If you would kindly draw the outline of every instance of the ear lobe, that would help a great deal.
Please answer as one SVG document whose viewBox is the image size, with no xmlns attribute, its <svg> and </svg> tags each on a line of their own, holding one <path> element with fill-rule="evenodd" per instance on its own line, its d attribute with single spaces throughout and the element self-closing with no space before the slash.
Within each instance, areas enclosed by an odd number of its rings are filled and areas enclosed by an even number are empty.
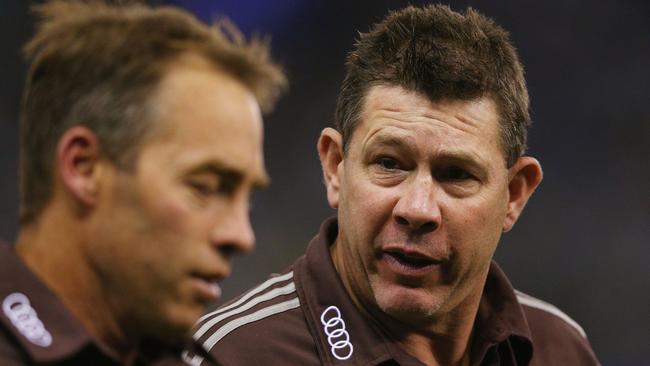
<svg viewBox="0 0 650 366">
<path fill-rule="evenodd" d="M 514 225 L 524 208 L 528 200 L 535 190 L 543 178 L 543 173 L 539 162 L 534 158 L 526 156 L 519 158 L 509 170 L 509 183 L 508 188 L 509 194 L 509 198 L 506 215 L 503 227 L 504 232 L 509 231 Z"/>
<path fill-rule="evenodd" d="M 91 206 L 95 204 L 99 182 L 98 183 L 100 152 L 100 147 L 96 135 L 86 127 L 76 126 L 66 131 L 63 136 L 59 139 L 56 152 L 56 164 L 64 189 L 74 197 L 77 202 L 87 207 Z"/>
<path fill-rule="evenodd" d="M 339 132 L 332 128 L 325 128 L 321 133 L 318 143 L 318 151 L 323 171 L 324 179 L 327 191 L 327 196 L 329 204 L 332 208 L 338 209 L 340 189 L 340 176 L 339 167 L 343 160 L 343 154 L 342 137 Z"/>
</svg>

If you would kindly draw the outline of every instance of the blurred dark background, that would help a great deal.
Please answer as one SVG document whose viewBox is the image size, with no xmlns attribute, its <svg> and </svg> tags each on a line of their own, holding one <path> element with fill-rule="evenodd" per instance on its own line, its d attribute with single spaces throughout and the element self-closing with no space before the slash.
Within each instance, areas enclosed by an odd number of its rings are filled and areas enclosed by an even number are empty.
<svg viewBox="0 0 650 366">
<path fill-rule="evenodd" d="M 510 31 L 526 69 L 534 123 L 530 136 L 530 153 L 541 160 L 546 177 L 515 229 L 504 236 L 496 257 L 517 288 L 557 305 L 583 326 L 604 366 L 650 365 L 650 1 L 590 0 L 554 1 L 457 1 L 448 3 L 458 11 L 470 5 L 489 16 Z M 389 10 L 423 1 L 276 0 L 159 1 L 151 3 L 179 5 L 209 21 L 224 15 L 235 21 L 248 35 L 256 33 L 272 35 L 274 57 L 283 64 L 290 78 L 290 92 L 281 100 L 275 112 L 266 118 L 266 160 L 272 180 L 271 188 L 257 194 L 252 215 L 258 241 L 256 253 L 237 261 L 232 278 L 224 284 L 224 301 L 264 279 L 271 272 L 281 270 L 302 254 L 309 239 L 315 234 L 322 219 L 332 213 L 326 202 L 315 146 L 321 128 L 331 125 L 338 87 L 343 75 L 343 61 L 359 31 L 365 31 Z M 13 241 L 17 232 L 17 133 L 18 107 L 26 67 L 20 55 L 20 47 L 33 31 L 28 0 L 0 0 L 0 173 L 0 237 Z"/>
</svg>

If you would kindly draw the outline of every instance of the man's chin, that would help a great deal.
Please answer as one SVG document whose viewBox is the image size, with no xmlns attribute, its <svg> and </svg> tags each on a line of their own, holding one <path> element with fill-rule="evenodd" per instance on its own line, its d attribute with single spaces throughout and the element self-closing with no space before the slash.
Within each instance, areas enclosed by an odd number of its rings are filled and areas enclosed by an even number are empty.
<svg viewBox="0 0 650 366">
<path fill-rule="evenodd" d="M 432 296 L 432 294 L 421 289 L 407 289 L 402 291 L 392 291 L 383 293 L 380 291 L 375 293 L 375 299 L 378 306 L 385 314 L 399 321 L 418 327 L 433 320 L 438 316 L 443 303 L 441 296 Z"/>
<path fill-rule="evenodd" d="M 157 323 L 152 324 L 149 336 L 163 341 L 172 343 L 187 339 L 191 334 L 191 330 L 200 317 L 204 313 L 205 308 L 201 306 L 188 308 L 184 307 L 176 307 L 171 311 L 167 312 L 163 317 L 159 318 Z M 164 318 L 164 322 L 160 320 Z"/>
</svg>

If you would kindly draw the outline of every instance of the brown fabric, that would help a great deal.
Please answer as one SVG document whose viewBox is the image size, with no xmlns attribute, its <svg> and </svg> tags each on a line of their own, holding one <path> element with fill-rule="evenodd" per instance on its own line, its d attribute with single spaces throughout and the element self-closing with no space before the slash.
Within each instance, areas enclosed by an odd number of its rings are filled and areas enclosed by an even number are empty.
<svg viewBox="0 0 650 366">
<path fill-rule="evenodd" d="M 82 325 L 65 307 L 55 294 L 40 281 L 22 262 L 16 255 L 11 245 L 0 243 L 0 322 L 0 365 L 4 366 L 45 364 L 50 365 L 120 365 L 113 354 L 90 336 Z M 182 345 L 177 346 L 163 345 L 154 341 L 146 341 L 141 345 L 132 365 L 184 365 L 180 357 Z M 29 339 L 29 331 L 37 327 L 37 331 Z M 190 343 L 186 348 L 201 349 Z M 27 315 L 25 310 L 31 308 L 34 312 Z M 7 309 L 9 303 L 13 303 L 15 307 Z M 10 301 L 18 298 L 20 302 Z M 12 297 L 12 294 L 21 294 Z M 24 301 L 25 297 L 29 304 Z"/>
<path fill-rule="evenodd" d="M 357 365 L 404 365 L 423 366 L 420 362 L 408 354 L 359 312 L 348 296 L 330 258 L 329 247 L 335 240 L 338 230 L 335 218 L 323 222 L 320 233 L 311 241 L 305 256 L 301 257 L 284 273 L 272 276 L 268 281 L 204 317 L 195 328 L 195 338 L 223 365 Z M 521 305 L 514 290 L 505 275 L 496 264 L 492 263 L 475 323 L 471 357 L 473 365 L 558 365 L 599 365 L 588 342 L 577 330 L 560 318 L 543 310 Z M 334 355 L 320 317 L 332 304 L 339 310 L 353 348 L 350 358 L 339 361 Z"/>
</svg>

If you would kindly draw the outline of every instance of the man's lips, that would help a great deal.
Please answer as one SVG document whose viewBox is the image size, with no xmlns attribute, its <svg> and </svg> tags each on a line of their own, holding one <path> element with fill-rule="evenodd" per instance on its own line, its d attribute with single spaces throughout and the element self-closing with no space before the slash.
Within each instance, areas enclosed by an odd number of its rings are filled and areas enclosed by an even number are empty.
<svg viewBox="0 0 650 366">
<path fill-rule="evenodd" d="M 438 268 L 444 261 L 444 256 L 434 256 L 420 251 L 402 247 L 388 247 L 383 249 L 381 253 L 382 259 L 389 267 L 391 271 L 401 275 L 410 276 L 422 276 Z"/>
<path fill-rule="evenodd" d="M 227 276 L 223 275 L 219 275 L 215 273 L 208 274 L 206 273 L 192 273 L 191 277 L 192 277 L 194 285 L 200 298 L 205 301 L 209 302 L 216 301 L 221 295 L 221 289 L 217 282 Z"/>
<path fill-rule="evenodd" d="M 429 253 L 419 249 L 401 245 L 388 245 L 382 248 L 382 252 L 386 254 L 392 255 L 407 262 L 412 262 L 417 265 L 418 263 L 422 265 L 431 264 L 440 264 L 447 259 L 446 253 L 439 251 L 435 253 Z"/>
</svg>

